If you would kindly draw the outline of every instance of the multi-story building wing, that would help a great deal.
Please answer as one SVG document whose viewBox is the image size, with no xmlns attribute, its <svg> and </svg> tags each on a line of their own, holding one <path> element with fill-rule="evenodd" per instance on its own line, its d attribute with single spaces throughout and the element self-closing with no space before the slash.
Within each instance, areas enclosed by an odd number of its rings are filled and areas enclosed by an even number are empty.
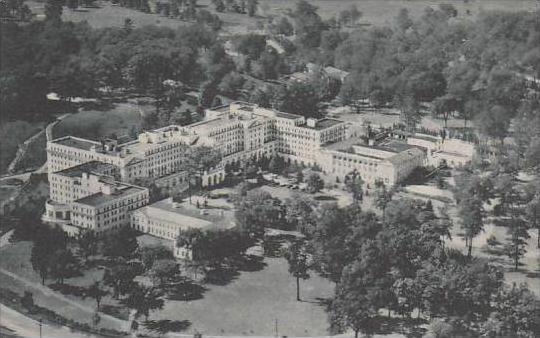
<svg viewBox="0 0 540 338">
<path fill-rule="evenodd" d="M 137 140 L 122 144 L 114 140 L 99 142 L 68 136 L 48 142 L 47 147 L 49 172 L 54 172 L 91 161 L 99 161 L 117 166 L 122 181 L 131 182 L 144 178 L 159 178 L 181 172 L 182 155 L 187 147 L 193 145 L 206 145 L 214 147 L 222 153 L 221 167 L 231 163 L 278 153 L 288 159 L 305 164 L 314 164 L 319 150 L 326 144 L 344 140 L 347 136 L 347 123 L 333 119 L 306 119 L 302 116 L 280 112 L 259 107 L 253 104 L 237 102 L 228 106 L 207 110 L 205 120 L 185 127 L 171 126 L 141 133 Z M 207 184 L 220 183 L 224 173 L 214 170 L 202 180 Z"/>
<path fill-rule="evenodd" d="M 134 210 L 143 207 L 149 203 L 149 194 L 147 189 L 135 186 L 124 184 L 106 185 L 100 192 L 74 201 L 71 205 L 71 224 L 76 227 L 91 230 L 98 235 L 117 230 L 130 224 L 129 213 Z"/>
<path fill-rule="evenodd" d="M 288 159 L 309 165 L 314 164 L 317 152 L 325 144 L 344 140 L 347 136 L 347 123 L 334 119 L 307 119 L 302 116 L 259 107 L 253 104 L 237 102 L 224 107 L 207 110 L 206 115 L 207 120 L 192 126 L 196 129 L 205 124 L 213 131 L 209 136 L 215 138 L 216 143 L 224 147 L 230 142 L 238 142 L 238 147 L 226 148 L 224 160 L 248 158 L 255 156 L 270 155 L 276 153 Z M 221 126 L 228 125 L 228 121 L 241 122 L 243 128 L 237 126 L 244 131 L 233 135 L 242 139 L 224 137 L 219 131 Z M 236 153 L 242 156 L 229 156 Z"/>
<path fill-rule="evenodd" d="M 117 229 L 121 226 L 129 224 L 127 216 L 127 212 L 148 204 L 149 198 L 148 189 L 121 182 L 115 180 L 115 176 L 118 176 L 118 168 L 114 165 L 97 161 L 92 161 L 49 174 L 50 180 L 50 197 L 46 204 L 46 210 L 43 217 L 44 221 L 62 225 L 67 232 L 71 234 L 78 232 L 81 228 L 90 229 L 99 234 Z"/>
<path fill-rule="evenodd" d="M 342 141 L 347 138 L 347 124 L 339 120 L 327 118 L 318 120 L 309 118 L 307 120 L 303 117 L 297 115 L 277 112 L 276 118 L 277 152 L 286 158 L 307 165 L 315 164 L 317 155 L 322 146 L 330 143 Z"/>
<path fill-rule="evenodd" d="M 388 186 L 394 185 L 400 182 L 404 179 L 416 168 L 423 165 L 426 156 L 425 152 L 418 148 L 401 142 L 397 142 L 392 140 L 383 142 L 379 144 L 365 144 L 364 140 L 356 138 L 352 138 L 345 141 L 333 144 L 323 149 L 320 153 L 318 161 L 325 173 L 335 176 L 342 181 L 348 175 L 356 171 L 368 186 L 372 186 L 377 182 L 381 182 Z"/>
<path fill-rule="evenodd" d="M 50 196 L 50 200 L 58 203 L 67 204 L 72 202 L 77 199 L 99 192 L 101 188 L 101 184 L 100 180 L 107 178 L 114 179 L 118 174 L 118 168 L 110 164 L 97 161 L 92 161 L 49 174 Z"/>
<path fill-rule="evenodd" d="M 95 161 L 112 164 L 118 167 L 123 167 L 128 159 L 116 146 L 114 141 L 98 142 L 70 136 L 66 136 L 52 141 L 47 142 L 47 164 L 49 173 L 52 173 L 88 162 Z"/>
</svg>

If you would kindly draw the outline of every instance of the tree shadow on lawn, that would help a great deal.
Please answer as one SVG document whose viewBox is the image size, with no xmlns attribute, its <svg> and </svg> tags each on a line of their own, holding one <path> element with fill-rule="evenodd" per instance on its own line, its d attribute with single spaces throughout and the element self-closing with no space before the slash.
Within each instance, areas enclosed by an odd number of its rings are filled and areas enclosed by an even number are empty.
<svg viewBox="0 0 540 338">
<path fill-rule="evenodd" d="M 321 306 L 328 310 L 329 310 L 330 305 L 332 300 L 332 298 L 326 298 L 316 297 L 315 300 L 307 300 L 301 299 L 300 302 L 314 304 Z"/>
<path fill-rule="evenodd" d="M 264 257 L 259 256 L 255 255 L 245 255 L 236 259 L 232 262 L 231 267 L 239 271 L 248 272 L 254 272 L 263 270 L 267 265 L 264 261 Z"/>
<path fill-rule="evenodd" d="M 237 279 L 241 272 L 256 272 L 264 269 L 267 265 L 264 261 L 264 257 L 253 255 L 242 255 L 240 256 L 228 259 L 225 264 L 217 267 L 214 267 L 206 271 L 204 283 L 208 284 L 224 286 Z"/>
<path fill-rule="evenodd" d="M 377 319 L 379 328 L 376 333 L 379 334 L 394 334 L 397 332 L 404 334 L 407 337 L 423 337 L 427 330 L 420 326 L 427 323 L 426 319 L 416 318 L 412 318 L 386 317 L 379 316 Z"/>
<path fill-rule="evenodd" d="M 191 326 L 191 322 L 187 320 L 172 321 L 170 320 L 146 320 L 143 324 L 146 329 L 157 333 L 161 335 L 171 332 L 181 332 L 187 330 Z"/>
<path fill-rule="evenodd" d="M 78 286 L 65 283 L 61 284 L 57 282 L 53 283 L 48 285 L 48 286 L 51 290 L 60 292 L 61 294 L 65 295 L 69 295 L 79 297 L 83 299 L 87 298 L 87 288 L 85 287 Z"/>
<path fill-rule="evenodd" d="M 205 284 L 209 284 L 213 285 L 224 286 L 237 279 L 240 274 L 239 270 L 229 267 L 222 266 L 220 267 L 213 268 L 207 271 L 203 280 Z"/>
<path fill-rule="evenodd" d="M 315 196 L 314 199 L 318 201 L 336 201 L 337 199 L 337 198 L 333 196 L 321 195 L 319 196 Z"/>
<path fill-rule="evenodd" d="M 204 294 L 208 289 L 188 279 L 182 282 L 172 285 L 168 286 L 166 291 L 167 299 L 171 300 L 182 301 L 189 301 L 202 299 L 204 296 Z"/>
<path fill-rule="evenodd" d="M 526 277 L 531 278 L 540 278 L 540 269 L 538 269 L 538 270 L 530 272 L 531 271 L 525 271 L 525 273 Z"/>
</svg>

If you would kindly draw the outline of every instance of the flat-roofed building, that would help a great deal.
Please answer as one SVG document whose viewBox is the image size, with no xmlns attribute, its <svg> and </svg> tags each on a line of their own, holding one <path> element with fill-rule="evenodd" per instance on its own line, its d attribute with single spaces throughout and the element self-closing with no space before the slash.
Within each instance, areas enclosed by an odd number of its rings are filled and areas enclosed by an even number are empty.
<svg viewBox="0 0 540 338">
<path fill-rule="evenodd" d="M 388 186 L 392 186 L 400 182 L 404 179 L 416 168 L 422 166 L 426 155 L 424 151 L 417 147 L 405 144 L 407 143 L 387 139 L 378 144 L 365 144 L 364 139 L 352 138 L 345 141 L 332 144 L 321 150 L 318 162 L 325 173 L 335 176 L 342 181 L 349 174 L 356 171 L 370 188 L 377 182 L 381 182 Z"/>
<path fill-rule="evenodd" d="M 328 118 L 318 119 L 306 118 L 300 115 L 293 114 L 260 107 L 256 105 L 242 102 L 237 102 L 224 107 L 206 110 L 206 119 L 219 126 L 229 125 L 227 121 L 239 119 L 244 122 L 244 132 L 235 134 L 230 138 L 216 138 L 216 144 L 226 145 L 230 142 L 235 142 L 242 138 L 235 152 L 225 152 L 224 161 L 230 160 L 247 159 L 254 156 L 269 155 L 277 153 L 289 160 L 307 165 L 314 164 L 319 149 L 326 144 L 341 141 L 348 137 L 348 124 L 340 120 Z M 209 134 L 210 137 L 215 137 L 215 134 Z"/>
<path fill-rule="evenodd" d="M 175 242 L 180 232 L 190 229 L 210 230 L 227 229 L 235 227 L 234 217 L 233 212 L 219 209 L 199 209 L 188 203 L 180 203 L 174 202 L 172 198 L 168 198 L 144 207 L 134 211 L 130 215 L 130 223 L 132 228 L 150 235 Z M 175 257 L 186 259 L 192 259 L 191 251 L 187 248 L 178 247 L 173 244 Z"/>
<path fill-rule="evenodd" d="M 77 227 L 93 231 L 98 235 L 102 235 L 119 229 L 130 224 L 129 213 L 134 210 L 143 207 L 149 203 L 149 194 L 148 189 L 123 183 L 116 182 L 116 184 L 108 184 L 99 192 L 80 199 L 76 200 L 71 203 L 71 224 Z"/>
<path fill-rule="evenodd" d="M 97 161 L 91 161 L 49 174 L 50 193 L 49 198 L 56 203 L 67 204 L 75 200 L 100 191 L 102 185 L 99 181 L 107 178 L 114 179 L 118 174 L 118 168 L 113 165 Z"/>
<path fill-rule="evenodd" d="M 462 167 L 470 163 L 475 153 L 475 147 L 473 143 L 458 139 L 450 138 L 443 138 L 439 136 L 435 136 L 424 134 L 415 134 L 407 137 L 407 143 L 425 149 L 427 153 L 426 164 L 431 165 L 436 167 L 444 163 L 452 168 Z"/>
<path fill-rule="evenodd" d="M 210 170 L 203 178 L 204 185 L 213 185 L 223 180 L 225 165 L 244 161 L 253 158 L 268 157 L 277 153 L 290 160 L 306 164 L 314 164 L 316 155 L 319 149 L 326 144 L 341 141 L 348 137 L 347 130 L 348 124 L 342 121 L 330 118 L 316 119 L 307 119 L 302 116 L 277 111 L 242 102 L 236 102 L 226 106 L 207 110 L 205 120 L 188 126 L 170 126 L 141 133 L 136 140 L 121 144 L 114 140 L 105 140 L 100 142 L 69 136 L 47 142 L 48 168 L 51 173 L 92 161 L 99 161 L 117 166 L 121 181 L 134 183 L 137 179 L 152 178 L 159 178 L 178 173 L 182 166 L 182 155 L 186 147 L 204 145 L 215 147 L 222 155 L 222 161 L 219 166 Z"/>
<path fill-rule="evenodd" d="M 97 161 L 91 161 L 49 174 L 50 195 L 43 218 L 44 222 L 60 224 L 70 229 L 69 233 L 74 234 L 76 229 L 89 229 L 99 234 L 114 230 L 129 224 L 126 213 L 130 211 L 148 204 L 149 198 L 148 189 L 115 180 L 118 175 L 118 168 L 114 165 Z"/>
</svg>

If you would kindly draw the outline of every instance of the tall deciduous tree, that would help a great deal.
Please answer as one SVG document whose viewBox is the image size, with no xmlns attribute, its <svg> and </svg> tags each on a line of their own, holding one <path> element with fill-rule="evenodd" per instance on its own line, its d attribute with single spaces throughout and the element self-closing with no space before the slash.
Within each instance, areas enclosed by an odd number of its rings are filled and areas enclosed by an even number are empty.
<svg viewBox="0 0 540 338">
<path fill-rule="evenodd" d="M 364 281 L 357 270 L 361 267 L 356 264 L 345 269 L 341 280 L 336 287 L 336 293 L 330 305 L 330 316 L 331 326 L 340 331 L 347 329 L 353 330 L 355 334 L 355 338 L 358 338 L 360 332 L 369 335 L 374 334 L 378 326 L 377 323 L 378 308 L 375 301 L 376 295 L 364 286 Z"/>
<path fill-rule="evenodd" d="M 249 16 L 251 17 L 255 16 L 256 13 L 258 8 L 258 0 L 247 0 L 247 11 Z"/>
<path fill-rule="evenodd" d="M 135 233 L 131 228 L 127 227 L 122 227 L 117 233 L 112 235 L 105 238 L 104 245 L 104 255 L 114 257 L 119 257 L 127 260 L 132 258 L 136 253 L 139 248 Z"/>
<path fill-rule="evenodd" d="M 60 22 L 61 20 L 62 12 L 62 8 L 64 4 L 64 0 L 47 0 L 45 4 L 45 15 L 47 20 L 53 22 Z"/>
<path fill-rule="evenodd" d="M 74 276 L 79 273 L 80 269 L 79 262 L 77 258 L 74 255 L 71 250 L 65 248 L 56 250 L 49 258 L 50 262 L 50 271 L 51 277 L 55 278 L 60 284 L 64 284 L 64 279 Z"/>
<path fill-rule="evenodd" d="M 45 285 L 45 279 L 51 275 L 52 275 L 53 265 L 54 260 L 53 256 L 56 251 L 63 250 L 66 248 L 66 243 L 67 239 L 65 234 L 61 229 L 57 228 L 50 229 L 46 226 L 43 226 L 36 228 L 37 233 L 35 237 L 30 258 L 33 269 L 39 273 L 42 280 L 42 284 Z"/>
<path fill-rule="evenodd" d="M 323 21 L 317 12 L 317 7 L 304 0 L 301 0 L 296 3 L 295 11 L 291 14 L 294 18 L 296 29 L 296 34 L 298 42 L 304 47 L 309 48 L 318 47 L 320 43 L 321 34 L 324 29 Z"/>
<path fill-rule="evenodd" d="M 526 254 L 527 239 L 531 237 L 528 233 L 527 225 L 525 221 L 519 215 L 512 213 L 508 226 L 508 242 L 505 247 L 505 250 L 509 258 L 514 262 L 514 268 L 517 272 L 519 265 L 520 259 Z"/>
<path fill-rule="evenodd" d="M 77 246 L 78 254 L 87 262 L 89 257 L 96 254 L 98 249 L 98 238 L 93 231 L 87 231 L 80 233 L 77 237 Z"/>
<path fill-rule="evenodd" d="M 472 253 L 472 242 L 474 238 L 482 231 L 483 227 L 483 210 L 482 201 L 475 197 L 471 197 L 460 201 L 458 207 L 459 211 L 459 215 L 461 219 L 461 227 L 464 231 L 464 236 L 468 252 L 468 257 L 471 257 Z"/>
<path fill-rule="evenodd" d="M 324 182 L 320 176 L 316 173 L 311 173 L 307 178 L 306 182 L 307 186 L 307 191 L 311 193 L 315 193 L 318 192 L 324 188 Z"/>
<path fill-rule="evenodd" d="M 103 279 L 103 283 L 113 288 L 113 297 L 116 299 L 127 294 L 132 288 L 136 286 L 134 279 L 139 272 L 135 267 L 125 264 L 118 264 L 106 270 Z"/>
<path fill-rule="evenodd" d="M 481 133 L 489 137 L 496 139 L 503 145 L 505 139 L 508 135 L 508 131 L 510 124 L 512 116 L 510 112 L 502 106 L 497 105 L 488 110 L 485 110 L 477 116 L 475 124 Z"/>
<path fill-rule="evenodd" d="M 347 175 L 344 180 L 345 186 L 347 191 L 351 193 L 353 198 L 353 202 L 356 203 L 363 201 L 363 190 L 364 182 L 362 178 L 358 172 L 355 170 Z"/>
<path fill-rule="evenodd" d="M 154 282 L 154 286 L 162 287 L 168 282 L 173 281 L 179 277 L 180 271 L 176 262 L 174 259 L 162 259 L 154 262 L 154 263 L 149 273 Z"/>
<path fill-rule="evenodd" d="M 147 320 L 151 310 L 161 309 L 164 305 L 164 301 L 161 297 L 161 293 L 155 288 L 150 288 L 140 285 L 133 287 L 127 298 L 121 301 L 126 306 L 135 310 L 136 312 L 136 317 L 145 316 Z"/>
<path fill-rule="evenodd" d="M 387 189 L 385 184 L 380 184 L 382 185 L 376 189 L 375 194 L 375 206 L 382 211 L 382 220 L 384 223 L 385 219 L 386 213 L 386 208 L 392 199 L 392 197 L 395 191 L 392 189 Z"/>
<path fill-rule="evenodd" d="M 296 241 L 290 245 L 287 251 L 285 256 L 289 264 L 289 273 L 293 275 L 296 279 L 296 297 L 297 301 L 301 301 L 300 292 L 300 279 L 307 279 L 310 277 L 309 272 L 310 266 L 309 259 L 305 245 L 302 241 Z"/>
<path fill-rule="evenodd" d="M 100 282 L 96 282 L 89 287 L 87 291 L 87 295 L 92 298 L 96 301 L 96 307 L 97 311 L 99 311 L 102 298 L 109 293 L 101 288 Z"/>
</svg>

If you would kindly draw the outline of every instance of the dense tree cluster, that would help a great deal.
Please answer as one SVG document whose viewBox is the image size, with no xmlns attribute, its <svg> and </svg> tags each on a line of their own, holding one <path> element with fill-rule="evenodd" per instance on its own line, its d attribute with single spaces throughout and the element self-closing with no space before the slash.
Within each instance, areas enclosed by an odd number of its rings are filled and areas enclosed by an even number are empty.
<svg viewBox="0 0 540 338">
<path fill-rule="evenodd" d="M 0 18 L 5 19 L 9 19 L 21 21 L 27 21 L 31 19 L 32 13 L 28 5 L 24 3 L 24 0 L 10 0 L 8 1 L 4 1 L 0 2 Z"/>
<path fill-rule="evenodd" d="M 214 7 L 217 12 L 229 12 L 236 13 L 247 14 L 251 17 L 255 16 L 258 8 L 259 2 L 258 0 L 211 0 Z"/>
<path fill-rule="evenodd" d="M 76 276 L 80 270 L 80 262 L 71 249 L 67 246 L 67 237 L 63 230 L 59 228 L 51 228 L 44 226 L 39 226 L 33 235 L 34 241 L 30 259 L 33 269 L 38 272 L 42 280 L 43 286 L 47 278 L 55 279 L 58 283 L 63 284 L 65 278 Z"/>
<path fill-rule="evenodd" d="M 130 27 L 93 29 L 86 24 L 46 20 L 42 22 L 34 21 L 27 25 L 21 26 L 10 22 L 1 24 L 2 42 L 0 79 L 2 114 L 2 119 L 40 117 L 47 106 L 46 94 L 53 91 L 66 100 L 78 96 L 96 96 L 116 90 L 133 90 L 149 95 L 155 99 L 156 110 L 170 110 L 170 106 L 175 106 L 173 87 L 169 83 L 173 82 L 194 85 L 198 85 L 206 76 L 205 68 L 215 65 L 198 62 L 202 56 L 201 52 L 216 44 L 216 37 L 214 33 L 202 26 L 197 25 L 180 28 L 176 31 L 166 28 L 153 27 L 135 28 Z"/>
<path fill-rule="evenodd" d="M 329 310 L 331 325 L 337 331 L 350 329 L 358 333 L 373 334 L 381 329 L 385 319 L 381 314 L 381 310 L 408 318 L 415 312 L 427 319 L 438 318 L 453 331 L 455 336 L 474 336 L 488 334 L 501 337 L 512 335 L 531 338 L 537 328 L 533 313 L 528 312 L 538 301 L 525 286 L 509 287 L 503 283 L 503 271 L 480 259 L 468 258 L 457 251 L 444 249 L 443 238 L 448 235 L 448 227 L 452 224 L 445 221 L 444 212 L 437 216 L 430 204 L 414 200 L 402 199 L 388 202 L 385 221 L 381 222 L 374 214 L 362 211 L 356 204 L 343 209 L 333 206 L 323 206 L 318 212 L 314 223 L 304 231 L 307 237 L 307 247 L 312 258 L 311 268 L 335 281 L 337 285 Z M 302 270 L 295 270 L 297 278 Z M 513 309 L 511 304 L 521 304 Z"/>
</svg>

